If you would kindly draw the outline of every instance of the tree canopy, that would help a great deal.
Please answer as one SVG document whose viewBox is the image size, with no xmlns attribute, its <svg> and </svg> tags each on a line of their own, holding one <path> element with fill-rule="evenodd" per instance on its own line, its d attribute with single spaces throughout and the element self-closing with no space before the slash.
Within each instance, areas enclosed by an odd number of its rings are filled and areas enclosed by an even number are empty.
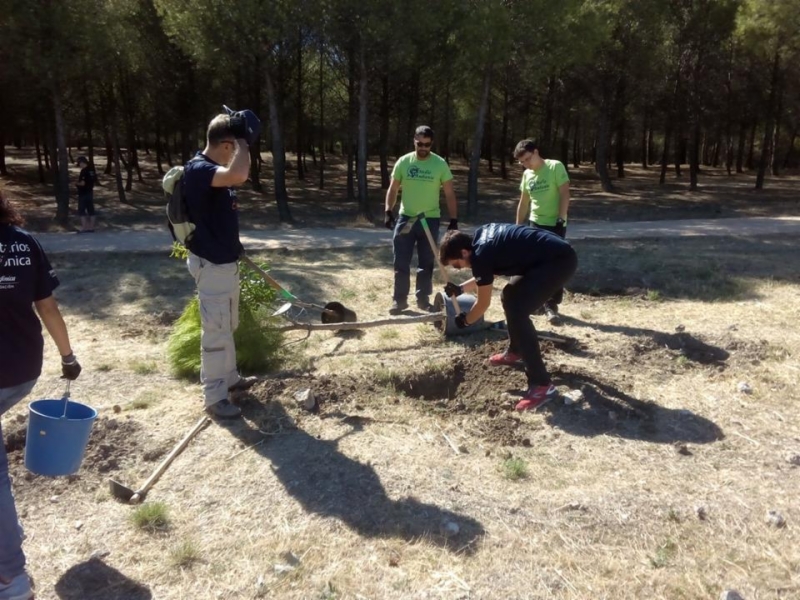
<svg viewBox="0 0 800 600">
<path fill-rule="evenodd" d="M 282 221 L 292 219 L 285 179 L 317 169 L 319 187 L 325 186 L 325 156 L 336 152 L 347 159 L 348 194 L 368 218 L 367 159 L 380 158 L 382 186 L 387 187 L 392 158 L 408 151 L 415 126 L 428 123 L 436 131 L 438 153 L 470 161 L 468 210 L 478 208 L 478 167 L 494 170 L 497 162 L 504 178 L 514 144 L 524 137 L 538 138 L 544 154 L 572 165 L 593 163 L 606 190 L 614 189 L 610 169 L 615 164 L 617 177 L 624 177 L 626 163 L 660 167 L 662 183 L 670 166 L 689 165 L 688 189 L 696 189 L 702 165 L 725 165 L 729 172 L 757 169 L 757 188 L 764 185 L 766 176 L 797 164 L 795 145 L 800 119 L 800 0 L 567 0 L 557 3 L 540 0 L 410 0 L 403 3 L 375 0 L 79 0 L 69 2 L 0 0 L 0 105 L 6 117 L 0 122 L 0 146 L 36 144 L 41 178 L 52 183 L 62 219 L 66 216 L 68 147 L 82 145 L 93 159 L 97 145 L 105 148 L 105 172 L 115 177 L 121 202 L 141 177 L 138 157 L 143 148 L 155 148 L 158 168 L 185 160 L 202 145 L 205 126 L 224 104 L 257 111 L 265 125 L 259 146 L 253 149 L 252 186 L 260 191 L 259 169 L 262 150 L 272 152 L 275 197 Z M 5 152 L 0 150 L 0 172 L 5 173 Z M 287 162 L 289 154 L 296 158 L 296 169 Z"/>
</svg>

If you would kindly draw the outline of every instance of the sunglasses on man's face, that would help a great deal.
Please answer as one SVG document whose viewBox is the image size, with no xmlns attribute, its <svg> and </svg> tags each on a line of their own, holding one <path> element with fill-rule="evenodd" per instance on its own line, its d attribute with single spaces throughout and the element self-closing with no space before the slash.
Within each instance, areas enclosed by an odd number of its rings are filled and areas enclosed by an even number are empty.
<svg viewBox="0 0 800 600">
<path fill-rule="evenodd" d="M 432 146 L 432 142 L 425 143 L 420 141 L 415 141 L 415 144 L 419 147 L 424 148 L 428 148 Z"/>
</svg>

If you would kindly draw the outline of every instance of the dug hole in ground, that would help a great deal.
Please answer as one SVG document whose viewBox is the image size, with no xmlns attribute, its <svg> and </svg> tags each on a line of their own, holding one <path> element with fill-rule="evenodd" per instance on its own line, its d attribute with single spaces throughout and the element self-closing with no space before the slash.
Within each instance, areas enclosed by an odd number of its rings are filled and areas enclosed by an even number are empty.
<svg viewBox="0 0 800 600">
<path fill-rule="evenodd" d="M 148 504 L 161 503 L 166 518 L 149 531 L 131 521 L 135 509 L 109 497 L 108 478 L 138 486 L 199 417 L 200 385 L 171 377 L 164 353 L 171 326 L 195 290 L 183 264 L 165 257 L 109 255 L 89 270 L 75 255 L 50 257 L 64 284 L 57 294 L 85 372 L 73 386 L 72 398 L 101 410 L 79 475 L 54 480 L 27 473 L 22 461 L 26 407 L 19 406 L 3 420 L 17 501 L 27 536 L 25 550 L 42 598 L 339 598 L 616 598 L 712 598 L 735 588 L 747 599 L 787 599 L 800 595 L 800 541 L 797 535 L 800 437 L 797 383 L 800 365 L 797 238 L 575 242 L 582 263 L 562 307 L 565 322 L 557 329 L 534 316 L 537 328 L 567 337 L 567 346 L 542 343 L 545 360 L 560 391 L 582 390 L 584 401 L 567 406 L 560 400 L 536 413 L 516 414 L 512 407 L 525 386 L 523 372 L 487 366 L 486 357 L 504 348 L 503 334 L 489 331 L 445 340 L 429 325 L 377 328 L 356 333 L 317 332 L 288 348 L 284 368 L 238 397 L 245 419 L 229 426 L 212 425 L 198 435 L 148 494 Z M 300 297 L 316 302 L 341 301 L 365 320 L 383 317 L 391 299 L 390 251 L 384 250 L 263 255 L 275 277 Z M 54 347 L 47 343 L 45 372 L 30 399 L 54 396 L 61 390 Z M 305 411 L 294 395 L 309 387 L 319 401 L 319 412 Z M 497 294 L 487 318 L 503 318 Z M 303 332 L 291 332 L 286 341 L 302 340 Z"/>
</svg>

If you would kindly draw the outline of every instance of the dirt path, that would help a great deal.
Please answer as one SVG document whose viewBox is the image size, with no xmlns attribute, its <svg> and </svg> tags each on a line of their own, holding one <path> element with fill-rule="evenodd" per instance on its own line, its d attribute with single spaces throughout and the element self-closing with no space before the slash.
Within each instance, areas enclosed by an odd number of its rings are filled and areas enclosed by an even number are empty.
<svg viewBox="0 0 800 600">
<path fill-rule="evenodd" d="M 800 233 L 800 217 L 748 217 L 750 218 L 693 219 L 666 221 L 612 222 L 571 225 L 568 234 L 569 239 L 624 239 L 689 236 L 752 236 Z M 298 249 L 336 249 L 358 247 L 378 247 L 390 242 L 390 232 L 379 228 L 311 228 L 305 229 L 287 228 L 279 230 L 246 230 L 241 232 L 241 239 L 246 248 L 253 250 Z M 43 233 L 36 235 L 47 252 L 54 253 L 93 252 L 168 252 L 171 246 L 171 239 L 167 231 L 139 230 L 122 231 L 101 231 L 91 234 L 77 235 L 73 233 Z M 464 224 L 465 229 L 471 229 L 470 224 Z"/>
</svg>

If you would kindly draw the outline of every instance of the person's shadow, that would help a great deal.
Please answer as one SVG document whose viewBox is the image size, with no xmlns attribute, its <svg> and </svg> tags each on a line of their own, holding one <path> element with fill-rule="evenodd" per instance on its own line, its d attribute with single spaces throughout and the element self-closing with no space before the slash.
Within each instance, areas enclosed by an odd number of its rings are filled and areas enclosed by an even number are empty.
<svg viewBox="0 0 800 600">
<path fill-rule="evenodd" d="M 664 408 L 655 403 L 639 400 L 584 372 L 562 370 L 552 374 L 554 383 L 583 391 L 584 401 L 574 406 L 563 406 L 549 412 L 545 420 L 551 425 L 578 436 L 592 436 L 608 434 L 630 439 L 667 444 L 686 443 L 705 444 L 724 439 L 725 435 L 720 427 L 713 422 L 688 410 Z"/>
<path fill-rule="evenodd" d="M 334 440 L 322 440 L 292 426 L 293 422 L 281 404 L 275 401 L 262 405 L 252 397 L 243 401 L 242 408 L 249 420 L 262 424 L 261 429 L 281 431 L 265 440 L 255 449 L 271 462 L 273 471 L 288 493 L 310 513 L 338 519 L 360 535 L 368 537 L 398 537 L 408 541 L 423 539 L 454 552 L 470 554 L 475 552 L 485 531 L 481 523 L 469 516 L 424 503 L 412 497 L 395 500 L 390 499 L 374 469 L 347 456 L 338 450 L 337 444 L 344 437 L 361 431 L 370 419 L 350 417 L 340 420 L 351 427 L 350 431 Z M 248 445 L 261 436 L 245 422 L 230 428 L 231 433 Z M 290 425 L 281 430 L 281 423 Z"/>
<path fill-rule="evenodd" d="M 60 577 L 55 586 L 57 597 L 62 600 L 150 600 L 154 597 L 148 588 L 132 580 L 113 568 L 107 565 L 99 558 L 93 558 L 72 567 Z"/>
</svg>

